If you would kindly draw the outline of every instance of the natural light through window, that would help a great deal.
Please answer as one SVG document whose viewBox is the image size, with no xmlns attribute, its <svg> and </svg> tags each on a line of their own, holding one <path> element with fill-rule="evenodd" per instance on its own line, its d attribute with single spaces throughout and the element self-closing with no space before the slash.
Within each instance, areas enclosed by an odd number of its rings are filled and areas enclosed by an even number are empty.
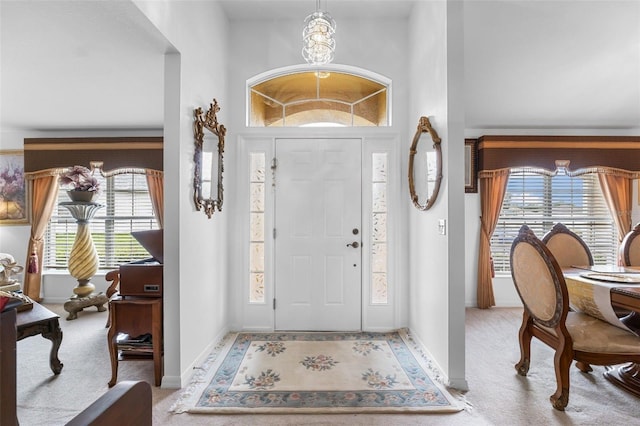
<svg viewBox="0 0 640 426">
<path fill-rule="evenodd" d="M 605 202 L 596 174 L 586 174 L 574 177 L 564 175 L 550 176 L 548 172 L 532 169 L 512 169 L 510 174 L 498 223 L 491 239 L 491 253 L 493 258 L 495 271 L 499 273 L 508 273 L 510 269 L 509 258 L 511 245 L 522 224 L 527 224 L 540 239 L 551 229 L 555 223 L 560 222 L 580 236 L 591 250 L 595 264 L 617 264 L 617 230 Z"/>
<path fill-rule="evenodd" d="M 131 236 L 131 232 L 158 229 L 149 193 L 145 175 L 141 174 L 125 173 L 107 177 L 97 176 L 102 192 L 96 202 L 104 205 L 91 220 L 89 224 L 93 241 L 99 256 L 99 268 L 104 270 L 115 268 L 122 264 L 151 257 L 149 253 Z M 57 204 L 49 223 L 45 236 L 44 266 L 48 269 L 66 269 L 70 252 L 75 239 L 77 224 L 67 209 Z M 60 188 L 58 196 L 58 202 L 69 200 L 66 193 L 66 188 Z"/>
<path fill-rule="evenodd" d="M 250 169 L 249 184 L 250 223 L 249 224 L 250 233 L 249 272 L 249 299 L 250 303 L 265 303 L 265 285 L 264 281 L 265 269 L 265 169 L 265 154 L 252 152 L 249 156 Z"/>
<path fill-rule="evenodd" d="M 389 126 L 388 101 L 388 84 L 350 73 L 331 71 L 301 71 L 277 76 L 249 86 L 250 100 L 248 104 L 249 127 L 316 127 L 337 126 L 356 127 Z"/>
<path fill-rule="evenodd" d="M 388 248 L 387 233 L 388 210 L 387 206 L 388 178 L 388 158 L 387 153 L 372 153 L 372 215 L 371 220 L 372 226 L 371 233 L 372 237 L 371 260 L 372 285 L 371 292 L 371 300 L 372 304 L 384 304 L 388 302 Z"/>
</svg>

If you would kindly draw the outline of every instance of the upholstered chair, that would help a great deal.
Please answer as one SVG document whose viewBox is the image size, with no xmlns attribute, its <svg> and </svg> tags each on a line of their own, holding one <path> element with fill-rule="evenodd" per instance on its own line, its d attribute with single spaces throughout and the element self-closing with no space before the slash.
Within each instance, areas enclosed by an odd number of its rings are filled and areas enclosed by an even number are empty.
<svg viewBox="0 0 640 426">
<path fill-rule="evenodd" d="M 625 236 L 621 244 L 620 249 L 621 256 L 622 260 L 624 266 L 640 266 L 640 238 L 635 238 L 640 235 L 640 222 L 628 233 Z"/>
<path fill-rule="evenodd" d="M 563 411 L 569 400 L 570 376 L 570 366 L 573 360 L 579 361 L 577 366 L 600 365 L 611 365 L 640 361 L 640 337 L 587 314 L 570 311 L 568 291 L 561 268 L 549 249 L 527 226 L 523 225 L 512 245 L 510 255 L 511 273 L 517 291 L 524 306 L 523 320 L 519 333 L 521 357 L 515 367 L 519 375 L 526 376 L 530 366 L 530 349 L 532 337 L 536 337 L 555 351 L 554 362 L 556 381 L 556 391 L 550 398 L 553 408 Z"/>
<path fill-rule="evenodd" d="M 557 222 L 549 232 L 544 235 L 542 239 L 553 255 L 561 268 L 567 268 L 573 266 L 589 266 L 594 264 L 593 258 L 590 250 L 586 244 L 579 236 L 569 229 L 564 224 Z"/>
</svg>

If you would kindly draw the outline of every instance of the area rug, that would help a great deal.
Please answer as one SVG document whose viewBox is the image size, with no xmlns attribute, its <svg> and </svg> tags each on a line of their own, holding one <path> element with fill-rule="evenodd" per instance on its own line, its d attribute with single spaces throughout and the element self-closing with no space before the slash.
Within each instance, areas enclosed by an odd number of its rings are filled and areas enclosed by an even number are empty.
<svg viewBox="0 0 640 426">
<path fill-rule="evenodd" d="M 405 330 L 386 333 L 327 333 L 323 332 L 303 333 L 230 333 L 208 358 L 171 410 L 176 413 L 349 413 L 394 412 L 437 413 L 461 411 L 465 405 L 429 374 L 433 367 L 425 354 Z"/>
</svg>

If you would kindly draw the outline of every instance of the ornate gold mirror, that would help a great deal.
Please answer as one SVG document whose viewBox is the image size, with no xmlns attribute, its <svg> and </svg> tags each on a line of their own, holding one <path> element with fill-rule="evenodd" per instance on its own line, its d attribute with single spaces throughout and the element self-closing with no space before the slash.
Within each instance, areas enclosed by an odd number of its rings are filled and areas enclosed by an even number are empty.
<svg viewBox="0 0 640 426">
<path fill-rule="evenodd" d="M 428 118 L 423 116 L 420 119 L 410 150 L 408 175 L 410 195 L 413 203 L 419 210 L 424 211 L 430 208 L 434 203 L 438 194 L 442 177 L 442 165 L 441 140 L 433 127 L 432 127 Z"/>
<path fill-rule="evenodd" d="M 226 128 L 218 122 L 217 113 L 220 109 L 215 98 L 208 111 L 204 114 L 202 108 L 195 108 L 194 113 L 194 126 L 195 144 L 194 161 L 195 165 L 194 172 L 194 202 L 197 210 L 204 209 L 205 214 L 210 218 L 216 210 L 221 212 L 223 203 L 223 185 L 222 181 L 224 168 L 223 162 Z"/>
</svg>

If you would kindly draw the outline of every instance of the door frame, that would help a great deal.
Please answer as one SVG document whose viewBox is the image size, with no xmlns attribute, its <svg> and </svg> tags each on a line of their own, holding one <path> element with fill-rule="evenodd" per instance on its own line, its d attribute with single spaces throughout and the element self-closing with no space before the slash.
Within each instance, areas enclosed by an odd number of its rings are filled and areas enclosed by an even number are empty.
<svg viewBox="0 0 640 426">
<path fill-rule="evenodd" d="M 237 214 L 232 214 L 229 223 L 235 234 L 239 236 L 238 243 L 231 243 L 229 286 L 229 329 L 241 330 L 273 331 L 275 316 L 273 309 L 275 260 L 273 256 L 273 243 L 272 232 L 274 225 L 271 161 L 274 156 L 276 139 L 361 139 L 362 177 L 362 240 L 363 246 L 361 284 L 361 325 L 363 331 L 388 331 L 408 326 L 408 282 L 406 272 L 406 219 L 406 203 L 402 203 L 406 190 L 402 177 L 404 168 L 401 162 L 401 139 L 398 133 L 377 128 L 329 128 L 307 129 L 293 128 L 261 129 L 238 135 L 235 182 L 229 182 L 230 192 L 238 195 L 227 200 L 228 210 L 236 209 Z M 389 166 L 389 212 L 388 225 L 389 239 L 388 278 L 389 282 L 388 303 L 384 305 L 371 304 L 371 261 L 370 257 L 371 203 L 371 155 L 378 152 L 387 153 Z M 248 248 L 249 234 L 248 159 L 251 152 L 264 154 L 266 162 L 265 221 L 265 255 L 264 302 L 250 303 L 249 298 L 248 272 L 249 268 L 249 252 Z"/>
</svg>

